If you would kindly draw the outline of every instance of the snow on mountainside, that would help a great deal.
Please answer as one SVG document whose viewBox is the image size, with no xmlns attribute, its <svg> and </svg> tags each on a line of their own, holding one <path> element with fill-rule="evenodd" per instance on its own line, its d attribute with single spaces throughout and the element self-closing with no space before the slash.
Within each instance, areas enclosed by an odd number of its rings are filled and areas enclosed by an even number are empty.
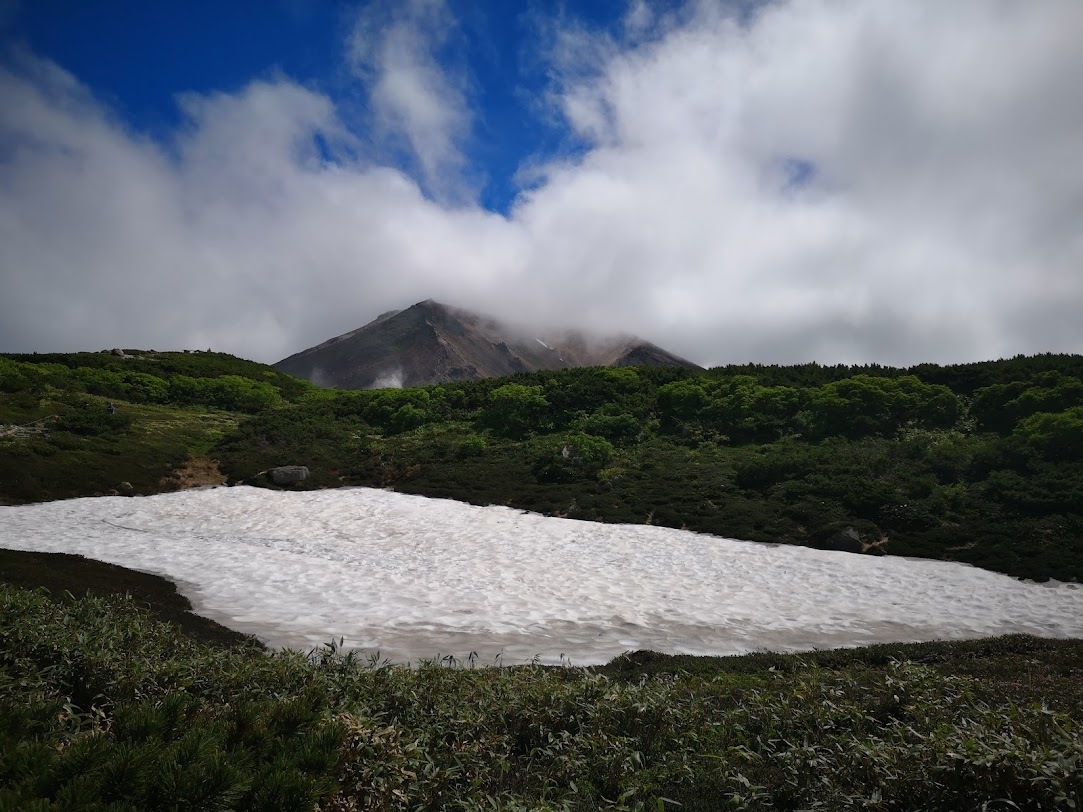
<svg viewBox="0 0 1083 812">
<path fill-rule="evenodd" d="M 574 330 L 547 334 L 525 333 L 494 319 L 428 300 L 401 311 L 389 311 L 366 325 L 298 353 L 274 364 L 276 369 L 323 386 L 347 389 L 361 389 L 385 386 L 412 386 L 461 380 L 473 380 L 535 370 L 595 366 L 674 365 L 698 369 L 696 365 L 636 336 L 594 337 Z"/>
</svg>

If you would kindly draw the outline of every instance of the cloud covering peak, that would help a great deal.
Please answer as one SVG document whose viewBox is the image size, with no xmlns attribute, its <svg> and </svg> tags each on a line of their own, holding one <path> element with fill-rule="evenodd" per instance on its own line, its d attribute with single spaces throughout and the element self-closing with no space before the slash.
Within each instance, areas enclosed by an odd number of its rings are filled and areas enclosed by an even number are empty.
<svg viewBox="0 0 1083 812">
<path fill-rule="evenodd" d="M 530 110 L 563 126 L 569 150 L 521 156 L 526 184 L 507 212 L 485 210 L 466 180 L 486 172 L 472 163 L 472 96 L 463 67 L 440 56 L 460 22 L 437 0 L 416 0 L 403 6 L 367 6 L 359 12 L 343 52 L 367 97 L 368 126 L 357 127 L 342 98 L 276 72 L 234 90 L 180 96 L 183 122 L 168 138 L 151 138 L 49 59 L 21 51 L 0 70 L 0 351 L 207 347 L 269 362 L 365 323 L 380 313 L 430 297 L 513 320 L 634 332 L 698 363 L 975 360 L 1036 351 L 1083 352 L 1083 96 L 1083 5 L 1074 2 L 802 0 L 764 4 L 738 14 L 730 4 L 704 2 L 669 11 L 641 2 L 630 4 L 618 29 L 605 31 L 569 19 L 547 19 L 530 42 L 549 80 Z"/>
</svg>

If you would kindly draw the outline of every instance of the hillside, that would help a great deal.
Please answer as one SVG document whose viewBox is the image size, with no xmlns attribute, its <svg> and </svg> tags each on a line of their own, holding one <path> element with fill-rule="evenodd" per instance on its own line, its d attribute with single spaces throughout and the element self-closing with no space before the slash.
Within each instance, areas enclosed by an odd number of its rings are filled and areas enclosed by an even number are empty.
<svg viewBox="0 0 1083 812">
<path fill-rule="evenodd" d="M 494 319 L 426 300 L 401 311 L 389 311 L 361 328 L 333 338 L 274 364 L 276 369 L 323 386 L 344 389 L 365 389 L 392 386 L 414 386 L 506 376 L 514 373 L 591 366 L 614 366 L 670 365 L 699 369 L 696 365 L 643 340 L 628 336 L 593 338 L 581 332 L 567 331 L 538 335 L 518 330 Z"/>
<path fill-rule="evenodd" d="M 222 436 L 247 416 L 295 401 L 315 387 L 261 364 L 221 353 L 132 351 L 117 354 L 108 352 L 0 356 L 0 505 L 85 496 L 114 494 L 139 495 L 225 481 L 208 455 Z"/>
<path fill-rule="evenodd" d="M 750 540 L 960 561 L 1021 577 L 1083 581 L 1083 358 L 1048 355 L 958 366 L 887 367 L 734 367 L 705 372 L 675 367 L 567 369 L 417 388 L 359 391 L 323 390 L 266 367 L 217 354 L 146 354 L 140 359 L 96 354 L 0 357 L 0 500 L 15 503 L 110 493 L 143 494 L 222 480 L 270 486 L 264 472 L 277 465 L 305 464 L 311 472 L 300 488 L 364 485 L 597 521 L 658 524 Z"/>
</svg>

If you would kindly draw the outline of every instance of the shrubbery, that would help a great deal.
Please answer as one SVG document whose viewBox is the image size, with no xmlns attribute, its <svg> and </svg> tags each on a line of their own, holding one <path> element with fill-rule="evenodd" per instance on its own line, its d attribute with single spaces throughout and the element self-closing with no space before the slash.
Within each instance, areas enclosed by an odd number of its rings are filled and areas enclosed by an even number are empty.
<svg viewBox="0 0 1083 812">
<path fill-rule="evenodd" d="M 585 477 L 593 478 L 600 471 L 608 465 L 615 452 L 612 444 L 602 437 L 579 433 L 559 435 L 549 435 L 533 444 L 540 449 L 534 468 L 535 474 L 541 481 L 570 481 Z"/>
<path fill-rule="evenodd" d="M 122 412 L 111 413 L 102 407 L 96 405 L 83 409 L 76 409 L 63 416 L 53 424 L 56 430 L 86 436 L 111 434 L 129 429 L 132 423 L 132 418 L 129 414 Z"/>
<path fill-rule="evenodd" d="M 1037 413 L 1022 420 L 1015 429 L 1015 434 L 1022 438 L 1050 459 L 1059 459 L 1074 460 L 1083 459 L 1083 404 L 1057 413 Z"/>
<path fill-rule="evenodd" d="M 737 658 L 693 658 L 637 653 L 600 668 L 390 666 L 327 646 L 307 654 L 212 648 L 186 639 L 118 597 L 54 602 L 42 594 L 0 585 L 0 808 L 218 809 L 609 810 L 827 809 L 900 810 L 1071 809 L 1083 802 L 1083 738 L 1078 723 L 1083 697 L 1071 674 L 1083 664 L 1081 643 L 1016 637 L 970 643 L 934 643 L 788 656 L 761 654 Z M 1061 709 L 1027 701 L 1017 674 L 1022 663 L 1038 676 L 1038 696 Z"/>
</svg>

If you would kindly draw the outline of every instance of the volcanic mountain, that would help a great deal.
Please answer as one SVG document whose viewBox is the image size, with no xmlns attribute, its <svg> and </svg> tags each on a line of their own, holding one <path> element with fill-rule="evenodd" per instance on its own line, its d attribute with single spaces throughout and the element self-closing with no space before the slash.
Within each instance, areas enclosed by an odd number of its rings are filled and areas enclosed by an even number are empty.
<svg viewBox="0 0 1083 812">
<path fill-rule="evenodd" d="M 697 365 L 631 335 L 599 339 L 574 330 L 538 335 L 510 327 L 490 318 L 428 300 L 399 311 L 384 313 L 366 325 L 291 356 L 273 365 L 276 369 L 329 388 L 354 389 L 420 385 L 503 376 L 517 372 L 590 366 L 674 365 L 697 369 Z"/>
</svg>

